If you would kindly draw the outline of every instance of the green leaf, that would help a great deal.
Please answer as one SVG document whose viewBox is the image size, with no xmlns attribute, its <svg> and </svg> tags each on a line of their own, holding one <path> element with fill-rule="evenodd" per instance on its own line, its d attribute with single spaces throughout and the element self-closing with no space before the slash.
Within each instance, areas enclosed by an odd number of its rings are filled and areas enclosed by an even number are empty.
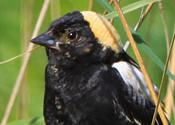
<svg viewBox="0 0 175 125">
<path fill-rule="evenodd" d="M 97 1 L 103 8 L 109 12 L 115 11 L 114 10 L 109 4 L 107 1 L 108 0 L 97 0 Z"/>
<path fill-rule="evenodd" d="M 158 65 L 163 72 L 164 70 L 165 65 L 164 64 L 156 55 L 145 43 L 143 39 L 138 35 L 136 33 L 132 33 L 132 34 L 134 38 L 134 40 L 139 44 L 137 44 L 139 48 L 141 48 L 154 62 L 154 63 Z M 167 70 L 166 74 L 174 80 L 175 80 L 175 76 L 168 70 Z"/>
<path fill-rule="evenodd" d="M 149 4 L 153 2 L 156 2 L 160 0 L 142 0 L 137 2 L 136 2 L 127 6 L 123 8 L 122 9 L 122 10 L 124 14 L 132 11 L 142 7 Z M 106 15 L 105 14 L 105 18 L 110 19 L 118 16 L 118 12 L 116 11 L 112 11 L 114 12 L 111 12 Z"/>
</svg>

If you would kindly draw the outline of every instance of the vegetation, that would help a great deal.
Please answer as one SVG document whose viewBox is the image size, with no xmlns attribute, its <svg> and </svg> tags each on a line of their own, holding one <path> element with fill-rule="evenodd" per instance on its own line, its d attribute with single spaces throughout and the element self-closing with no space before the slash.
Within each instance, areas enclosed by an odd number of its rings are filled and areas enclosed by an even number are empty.
<svg viewBox="0 0 175 125">
<path fill-rule="evenodd" d="M 167 1 L 163 0 L 160 2 L 156 2 L 151 9 L 136 33 L 138 47 L 143 60 L 149 75 L 153 82 L 159 87 L 161 82 L 164 67 L 161 63 L 165 64 L 175 28 L 175 7 L 174 9 L 175 2 L 172 0 Z M 27 51 L 30 41 L 42 8 L 44 1 L 28 0 L 20 0 L 16 1 L 0 1 L 0 13 L 1 17 L 0 22 L 0 62 L 18 55 Z M 8 119 L 8 125 L 23 125 L 27 124 L 36 125 L 44 125 L 43 113 L 44 81 L 44 77 L 45 67 L 47 63 L 44 46 L 39 48 L 31 52 L 31 56 L 25 72 L 24 77 L 21 82 L 19 90 L 13 106 Z M 49 5 L 39 32 L 39 34 L 45 31 L 53 20 L 69 12 L 76 10 L 82 11 L 87 10 L 92 10 L 98 13 L 103 14 L 105 10 L 109 11 L 105 18 L 114 18 L 113 23 L 121 37 L 123 44 L 125 44 L 128 39 L 120 18 L 116 16 L 116 12 L 113 13 L 115 7 L 113 3 L 110 7 L 107 0 L 67 0 L 69 1 L 61 0 L 51 0 Z M 12 61 L 0 65 L 0 122 L 2 121 L 12 92 L 18 77 L 25 55 Z M 168 72 L 165 78 L 162 95 L 162 99 L 166 99 L 165 103 L 169 114 L 172 113 L 170 122 L 175 124 L 175 94 L 171 96 L 170 92 L 175 93 L 175 82 L 169 78 L 175 79 L 175 76 L 171 75 L 175 73 L 175 60 L 174 56 L 175 52 L 175 44 L 170 58 Z M 151 2 L 155 2 L 157 0 L 146 0 L 138 1 L 121 0 L 120 5 L 124 12 L 128 12 L 125 15 L 127 22 L 132 32 L 135 33 L 134 28 L 140 18 L 140 16 L 146 9 Z M 136 60 L 132 47 L 128 47 L 127 53 Z M 133 3 L 137 3 L 134 7 Z M 144 45 L 142 40 L 146 43 Z M 136 10 L 131 10 L 132 8 Z"/>
</svg>

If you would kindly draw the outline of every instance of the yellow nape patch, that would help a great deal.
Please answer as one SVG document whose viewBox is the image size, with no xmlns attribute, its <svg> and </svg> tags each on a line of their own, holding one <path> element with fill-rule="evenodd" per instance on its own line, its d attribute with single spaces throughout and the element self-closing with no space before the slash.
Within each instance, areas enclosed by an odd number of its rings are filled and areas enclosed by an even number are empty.
<svg viewBox="0 0 175 125">
<path fill-rule="evenodd" d="M 106 46 L 110 46 L 111 48 L 117 52 L 120 52 L 122 48 L 122 45 L 119 34 L 118 33 L 111 23 L 106 19 L 102 16 L 94 12 L 90 11 L 84 11 L 82 12 L 81 12 L 84 17 L 85 20 L 89 22 L 91 29 L 95 35 L 96 37 L 97 39 L 98 37 L 99 42 Z"/>
</svg>

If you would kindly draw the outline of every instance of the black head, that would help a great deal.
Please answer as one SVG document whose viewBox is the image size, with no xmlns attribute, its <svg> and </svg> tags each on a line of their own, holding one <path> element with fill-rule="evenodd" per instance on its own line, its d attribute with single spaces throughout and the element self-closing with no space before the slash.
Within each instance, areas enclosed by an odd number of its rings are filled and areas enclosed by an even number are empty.
<svg viewBox="0 0 175 125">
<path fill-rule="evenodd" d="M 96 39 L 89 26 L 89 24 L 88 22 L 84 20 L 83 16 L 80 12 L 76 11 L 71 13 L 70 13 L 56 20 L 52 23 L 50 27 L 46 32 L 31 40 L 33 43 L 45 46 L 48 50 L 46 51 L 50 51 L 51 50 L 56 52 L 54 53 L 60 53 L 60 55 L 70 58 L 74 59 L 80 56 L 83 56 L 87 54 L 92 51 L 93 45 L 96 40 Z"/>
<path fill-rule="evenodd" d="M 89 23 L 99 23 L 94 21 L 94 20 L 90 22 L 87 18 L 87 13 L 81 13 L 77 11 L 70 13 L 58 19 L 53 22 L 48 30 L 44 33 L 31 40 L 33 43 L 41 45 L 46 47 L 47 53 L 49 59 L 49 62 L 54 63 L 60 62 L 63 63 L 71 62 L 74 61 L 85 62 L 89 61 L 86 59 L 91 59 L 91 61 L 95 60 L 99 60 L 97 56 L 104 56 L 104 55 L 109 52 L 107 51 L 113 43 L 114 42 L 107 43 L 111 45 L 107 46 L 102 44 L 106 44 L 106 42 L 105 38 L 109 38 L 108 37 L 103 37 L 101 41 L 98 37 L 99 36 L 95 36 L 92 30 L 93 26 Z M 93 56 L 92 58 L 88 57 L 89 55 Z M 93 28 L 96 32 L 97 28 Z M 92 13 L 90 18 L 93 18 Z M 99 42 L 104 41 L 105 43 L 101 43 Z M 55 61 L 50 61 L 51 60 L 57 60 Z M 100 26 L 99 30 L 101 28 L 101 24 Z"/>
</svg>

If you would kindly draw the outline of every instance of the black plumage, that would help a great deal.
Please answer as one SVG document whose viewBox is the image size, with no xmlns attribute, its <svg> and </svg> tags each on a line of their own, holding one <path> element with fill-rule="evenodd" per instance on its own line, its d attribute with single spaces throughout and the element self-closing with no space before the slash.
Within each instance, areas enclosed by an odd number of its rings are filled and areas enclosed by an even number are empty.
<svg viewBox="0 0 175 125">
<path fill-rule="evenodd" d="M 118 70 L 111 66 L 116 62 L 123 61 L 129 63 L 135 67 L 138 68 L 137 64 L 122 50 L 119 52 L 114 51 L 110 46 L 106 46 L 100 43 L 98 38 L 96 38 L 87 21 L 86 21 L 81 13 L 77 11 L 64 16 L 59 19 L 54 21 L 46 32 L 31 40 L 34 43 L 45 46 L 48 58 L 48 64 L 46 68 L 45 80 L 46 82 L 44 104 L 44 114 L 46 125 L 140 125 L 150 125 L 152 118 L 155 106 L 152 101 L 143 95 L 142 92 L 138 91 L 131 85 L 126 84 Z M 163 125 L 158 114 L 156 121 L 156 124 Z"/>
</svg>

